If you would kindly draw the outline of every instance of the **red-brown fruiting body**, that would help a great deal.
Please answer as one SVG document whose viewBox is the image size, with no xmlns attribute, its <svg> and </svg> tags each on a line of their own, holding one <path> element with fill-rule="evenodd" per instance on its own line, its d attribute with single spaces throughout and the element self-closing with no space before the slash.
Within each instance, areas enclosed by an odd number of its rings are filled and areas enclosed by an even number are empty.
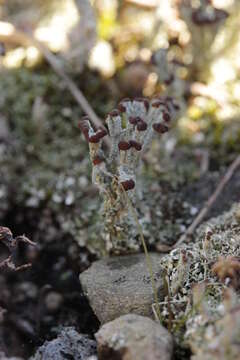
<svg viewBox="0 0 240 360">
<path fill-rule="evenodd" d="M 164 121 L 168 122 L 172 119 L 171 118 L 168 112 L 163 112 L 163 115 L 162 113 Z"/>
<path fill-rule="evenodd" d="M 163 124 L 159 123 L 154 123 L 152 126 L 155 131 L 161 134 L 162 134 L 168 131 L 169 130 L 167 126 Z"/>
<path fill-rule="evenodd" d="M 210 17 L 209 14 L 206 12 L 204 12 L 200 9 L 198 9 L 192 12 L 192 22 L 199 26 L 204 25 L 210 25 L 215 24 L 220 21 L 225 20 L 229 15 L 227 12 L 221 9 L 219 9 L 213 8 L 212 10 L 213 12 Z"/>
<path fill-rule="evenodd" d="M 173 102 L 172 104 L 173 106 L 176 111 L 180 110 L 180 105 L 176 103 Z"/>
<path fill-rule="evenodd" d="M 138 142 L 134 140 L 130 140 L 129 142 L 131 146 L 132 147 L 136 149 L 137 151 L 141 151 L 142 147 L 142 145 Z"/>
<path fill-rule="evenodd" d="M 96 155 L 93 159 L 92 161 L 93 165 L 98 165 L 104 161 L 104 158 L 98 155 Z"/>
<path fill-rule="evenodd" d="M 126 181 L 121 182 L 121 184 L 123 187 L 125 191 L 132 190 L 135 186 L 135 184 L 134 180 L 130 179 L 128 180 L 124 180 Z"/>
<path fill-rule="evenodd" d="M 118 110 L 122 113 L 124 113 L 126 110 L 125 102 L 126 104 L 126 102 L 130 102 L 131 100 L 128 98 L 124 98 L 126 99 L 122 99 L 118 105 Z"/>
<path fill-rule="evenodd" d="M 89 143 L 98 143 L 100 140 L 99 136 L 96 134 L 89 136 L 88 139 Z"/>
<path fill-rule="evenodd" d="M 126 107 L 121 103 L 119 103 L 118 106 L 118 110 L 122 113 L 126 112 Z"/>
<path fill-rule="evenodd" d="M 107 135 L 107 130 L 104 128 L 103 127 L 98 129 L 97 131 L 90 136 L 89 135 L 89 130 L 90 130 L 88 121 L 89 121 L 88 117 L 85 116 L 79 123 L 79 127 L 88 142 L 93 143 L 98 143 L 100 139 Z"/>
<path fill-rule="evenodd" d="M 99 139 L 100 139 L 107 135 L 107 133 L 106 129 L 102 128 L 98 129 L 98 130 L 96 134 L 98 135 Z"/>
<path fill-rule="evenodd" d="M 145 131 L 147 128 L 147 123 L 145 121 L 141 120 L 139 122 L 138 120 L 137 126 L 137 130 L 140 131 Z"/>
<path fill-rule="evenodd" d="M 126 141 L 120 141 L 118 144 L 118 146 L 119 150 L 124 151 L 126 151 L 130 149 L 131 147 L 130 143 Z"/>
<path fill-rule="evenodd" d="M 140 117 L 129 117 L 129 123 L 133 125 L 137 125 L 138 122 L 142 120 Z"/>
<path fill-rule="evenodd" d="M 88 141 L 91 143 L 98 143 L 103 137 L 107 135 L 107 133 L 106 129 L 102 128 L 101 128 L 97 130 L 97 132 L 92 135 L 88 137 Z"/>
<path fill-rule="evenodd" d="M 165 108 L 169 113 L 170 111 L 169 104 L 170 102 L 173 106 L 172 98 L 168 96 L 163 98 L 163 97 L 159 99 L 159 98 L 155 100 L 152 104 L 152 106 L 157 108 L 161 106 L 165 107 Z"/>
<path fill-rule="evenodd" d="M 119 110 L 115 109 L 113 110 L 108 114 L 112 117 L 115 117 L 120 115 L 120 114 Z"/>
<path fill-rule="evenodd" d="M 153 106 L 151 107 L 157 108 L 161 106 L 162 104 L 162 106 L 166 106 L 166 102 L 161 100 L 156 99 L 151 105 Z"/>
</svg>

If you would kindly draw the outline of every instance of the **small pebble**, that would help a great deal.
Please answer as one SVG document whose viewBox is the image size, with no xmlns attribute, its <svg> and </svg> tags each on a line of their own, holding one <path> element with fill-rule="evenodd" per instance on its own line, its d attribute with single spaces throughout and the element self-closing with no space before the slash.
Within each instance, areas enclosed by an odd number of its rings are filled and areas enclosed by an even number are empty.
<svg viewBox="0 0 240 360">
<path fill-rule="evenodd" d="M 52 291 L 48 293 L 45 298 L 45 303 L 47 310 L 51 313 L 58 312 L 63 302 L 63 297 L 61 294 Z"/>
</svg>

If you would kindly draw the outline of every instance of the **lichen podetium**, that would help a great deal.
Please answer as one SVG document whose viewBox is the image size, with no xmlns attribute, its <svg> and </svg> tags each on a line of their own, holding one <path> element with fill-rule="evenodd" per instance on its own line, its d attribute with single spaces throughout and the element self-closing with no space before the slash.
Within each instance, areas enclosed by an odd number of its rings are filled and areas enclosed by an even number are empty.
<svg viewBox="0 0 240 360">
<path fill-rule="evenodd" d="M 93 182 L 98 188 L 103 199 L 101 211 L 103 218 L 103 230 L 106 252 L 118 254 L 139 250 L 140 244 L 138 237 L 138 228 L 124 196 L 123 191 L 127 192 L 133 206 L 138 210 L 141 206 L 142 192 L 140 175 L 142 164 L 142 155 L 149 147 L 153 138 L 154 134 L 162 135 L 169 130 L 170 123 L 175 117 L 179 107 L 171 97 L 158 97 L 150 101 L 146 98 L 124 99 L 119 103 L 118 108 L 110 112 L 106 119 L 106 123 L 107 129 L 104 127 L 96 129 L 92 126 L 88 117 L 84 117 L 80 122 L 79 126 L 89 145 L 90 157 L 92 165 L 92 178 Z M 103 138 L 109 134 L 111 143 L 110 149 L 103 149 L 102 142 Z"/>
</svg>

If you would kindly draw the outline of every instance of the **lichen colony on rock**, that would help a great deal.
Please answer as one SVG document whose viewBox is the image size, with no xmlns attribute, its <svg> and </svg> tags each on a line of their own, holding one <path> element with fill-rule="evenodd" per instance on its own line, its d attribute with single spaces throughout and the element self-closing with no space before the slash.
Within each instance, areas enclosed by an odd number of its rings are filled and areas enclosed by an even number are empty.
<svg viewBox="0 0 240 360">
<path fill-rule="evenodd" d="M 166 298 L 160 305 L 163 317 L 168 325 L 171 320 L 172 330 L 180 346 L 184 344 L 190 347 L 194 355 L 191 359 L 197 360 L 208 359 L 238 359 L 239 349 L 239 336 L 240 332 L 239 319 L 240 261 L 240 239 L 239 204 L 235 204 L 231 210 L 216 218 L 210 220 L 199 228 L 197 239 L 194 243 L 184 244 L 179 248 L 175 249 L 162 259 L 162 265 L 165 271 L 168 284 L 170 301 Z"/>
</svg>

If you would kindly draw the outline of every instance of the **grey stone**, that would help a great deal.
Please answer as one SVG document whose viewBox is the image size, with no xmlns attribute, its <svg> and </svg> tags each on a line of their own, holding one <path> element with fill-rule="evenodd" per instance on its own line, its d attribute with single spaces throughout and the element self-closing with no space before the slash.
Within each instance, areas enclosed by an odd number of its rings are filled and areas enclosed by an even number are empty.
<svg viewBox="0 0 240 360">
<path fill-rule="evenodd" d="M 46 341 L 38 350 L 34 357 L 31 358 L 31 360 L 65 360 L 69 359 L 80 360 L 90 360 L 92 356 L 96 354 L 96 342 L 88 338 L 87 336 L 79 334 L 73 327 L 67 327 L 63 329 L 57 338 L 51 341 Z"/>
<path fill-rule="evenodd" d="M 148 318 L 133 314 L 127 314 L 113 321 L 103 325 L 101 329 L 95 334 L 97 341 L 98 352 L 99 360 L 155 360 L 170 360 L 173 352 L 173 340 L 171 334 L 162 326 L 158 323 Z"/>
<path fill-rule="evenodd" d="M 12 356 L 14 357 L 9 357 L 5 355 L 5 353 L 0 350 L 0 360 L 23 360 L 23 358 Z"/>
<path fill-rule="evenodd" d="M 45 302 L 46 307 L 48 311 L 48 312 L 53 313 L 57 312 L 60 308 L 63 302 L 63 297 L 61 294 L 54 291 L 51 291 L 46 295 Z"/>
<path fill-rule="evenodd" d="M 151 282 L 144 254 L 139 254 L 135 255 L 128 255 L 102 259 L 92 264 L 91 267 L 80 275 L 80 279 L 82 286 L 84 292 L 88 298 L 91 306 L 99 320 L 103 323 L 110 321 L 124 314 L 133 313 L 148 316 L 152 316 L 152 310 L 151 306 L 154 302 L 154 299 Z M 162 272 L 160 266 L 160 261 L 163 255 L 157 254 L 150 254 L 159 301 L 164 297 Z"/>
</svg>

